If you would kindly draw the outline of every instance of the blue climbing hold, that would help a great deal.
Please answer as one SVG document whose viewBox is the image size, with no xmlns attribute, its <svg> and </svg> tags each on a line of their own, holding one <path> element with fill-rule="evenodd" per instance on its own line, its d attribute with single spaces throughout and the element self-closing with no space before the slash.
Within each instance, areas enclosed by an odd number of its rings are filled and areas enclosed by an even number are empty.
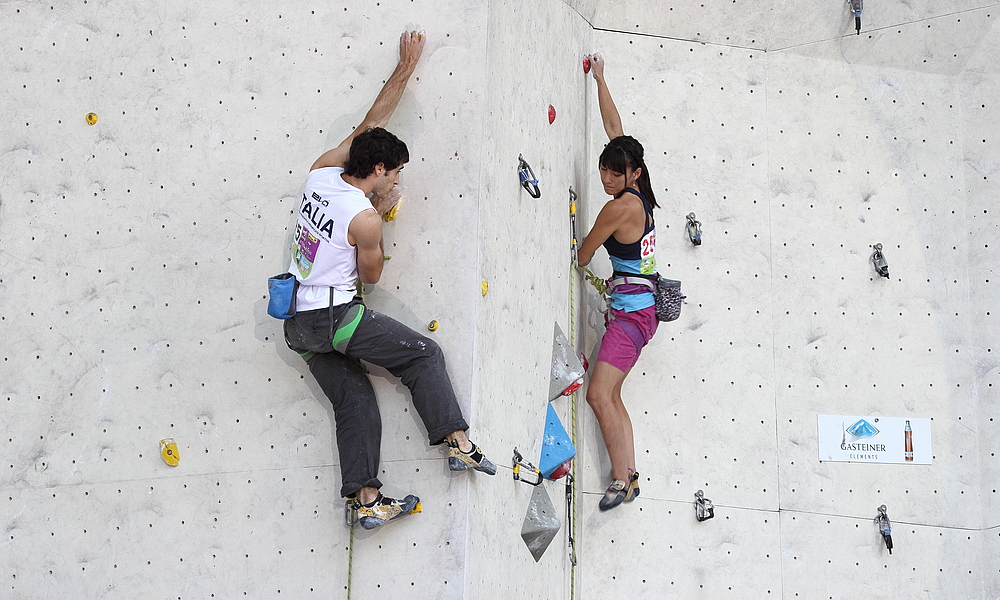
<svg viewBox="0 0 1000 600">
<path fill-rule="evenodd" d="M 576 450 L 566 430 L 563 426 L 551 403 L 549 403 L 546 424 L 544 431 L 539 469 L 545 478 L 556 479 L 552 475 L 565 463 L 575 456 Z"/>
</svg>

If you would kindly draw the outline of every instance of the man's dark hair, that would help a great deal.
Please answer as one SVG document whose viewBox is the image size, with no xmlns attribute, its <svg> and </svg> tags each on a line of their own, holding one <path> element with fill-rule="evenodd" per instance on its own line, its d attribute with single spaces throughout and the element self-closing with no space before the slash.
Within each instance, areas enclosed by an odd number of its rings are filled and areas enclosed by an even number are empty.
<svg viewBox="0 0 1000 600">
<path fill-rule="evenodd" d="M 346 175 L 363 179 L 367 177 L 373 173 L 377 164 L 382 163 L 386 170 L 392 170 L 409 161 L 408 151 L 405 143 L 398 139 L 395 135 L 380 127 L 371 127 L 355 137 L 350 147 L 349 156 L 344 168 Z"/>
</svg>

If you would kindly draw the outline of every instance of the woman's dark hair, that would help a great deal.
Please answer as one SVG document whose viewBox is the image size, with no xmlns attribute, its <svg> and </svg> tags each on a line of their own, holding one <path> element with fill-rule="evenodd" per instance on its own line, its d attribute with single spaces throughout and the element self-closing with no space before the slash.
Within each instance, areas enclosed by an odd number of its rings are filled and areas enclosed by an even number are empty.
<svg viewBox="0 0 1000 600">
<path fill-rule="evenodd" d="M 599 165 L 617 173 L 626 173 L 626 170 L 634 170 L 641 167 L 641 172 L 637 182 L 639 189 L 649 202 L 653 208 L 659 208 L 654 195 L 649 176 L 648 170 L 644 162 L 644 150 L 641 144 L 633 137 L 623 135 L 610 140 L 600 155 Z"/>
<path fill-rule="evenodd" d="M 386 170 L 392 170 L 407 162 L 409 157 L 406 145 L 393 134 L 382 128 L 371 127 L 355 137 L 351 145 L 348 159 L 344 167 L 346 175 L 363 179 L 372 174 L 379 163 L 383 164 Z"/>
</svg>

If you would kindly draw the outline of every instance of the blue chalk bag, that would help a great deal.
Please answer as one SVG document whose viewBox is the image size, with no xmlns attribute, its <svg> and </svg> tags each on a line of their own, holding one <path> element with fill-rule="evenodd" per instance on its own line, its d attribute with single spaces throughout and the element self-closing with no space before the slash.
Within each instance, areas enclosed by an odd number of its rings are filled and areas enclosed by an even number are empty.
<svg viewBox="0 0 1000 600">
<path fill-rule="evenodd" d="M 267 313 L 277 319 L 287 319 L 293 317 L 296 313 L 296 294 L 298 286 L 298 281 L 292 273 L 283 273 L 268 279 L 268 287 L 269 299 Z"/>
</svg>

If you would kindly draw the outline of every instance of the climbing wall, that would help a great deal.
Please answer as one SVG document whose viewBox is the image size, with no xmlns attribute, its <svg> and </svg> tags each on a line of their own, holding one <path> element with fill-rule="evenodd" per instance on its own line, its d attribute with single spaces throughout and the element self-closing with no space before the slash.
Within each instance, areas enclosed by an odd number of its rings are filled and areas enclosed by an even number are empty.
<svg viewBox="0 0 1000 600">
<path fill-rule="evenodd" d="M 0 336 L 4 340 L 0 376 L 4 459 L 0 575 L 4 598 L 74 597 L 342 597 L 411 596 L 462 598 L 465 582 L 467 477 L 451 477 L 437 447 L 432 449 L 399 381 L 372 369 L 385 423 L 382 466 L 387 494 L 418 493 L 426 512 L 385 532 L 359 533 L 353 545 L 345 527 L 331 409 L 300 359 L 284 347 L 279 323 L 265 315 L 266 278 L 287 268 L 286 231 L 308 168 L 321 153 L 339 143 L 361 120 L 397 60 L 398 35 L 409 26 L 424 26 L 431 37 L 390 128 L 410 144 L 411 160 L 401 178 L 407 190 L 400 219 L 386 226 L 387 265 L 369 303 L 419 331 L 435 318 L 460 401 L 471 412 L 475 319 L 479 295 L 477 197 L 484 89 L 485 8 L 462 2 L 414 2 L 390 9 L 386 2 L 118 3 L 81 1 L 71 3 L 7 2 L 0 4 L 0 33 L 5 79 L 0 157 Z M 159 457 L 158 441 L 174 437 L 182 460 L 171 469 Z M 92 127 L 83 118 L 92 111 L 99 119 Z"/>
<path fill-rule="evenodd" d="M 502 481 L 472 485 L 469 529 L 470 545 L 469 566 L 470 598 L 498 597 L 552 599 L 571 597 L 565 525 L 537 564 L 519 537 L 533 488 L 513 481 L 509 469 L 514 446 L 531 462 L 538 466 L 550 384 L 554 323 L 569 335 L 571 269 L 569 205 L 569 187 L 583 196 L 593 160 L 580 150 L 589 127 L 586 99 L 587 83 L 580 65 L 592 34 L 590 26 L 562 2 L 490 2 L 487 53 L 490 58 L 485 108 L 479 269 L 490 287 L 477 320 L 476 417 L 495 456 L 509 468 L 501 470 Z M 537 200 L 518 184 L 519 154 L 528 162 L 538 179 L 541 196 Z M 562 481 L 542 483 L 565 523 L 565 489 Z M 553 403 L 564 424 L 570 425 L 570 399 L 561 397 Z M 555 110 L 555 121 L 549 122 L 549 106 Z"/>
<path fill-rule="evenodd" d="M 846 37 L 852 22 L 825 38 L 772 26 L 793 15 L 775 9 L 736 33 L 670 6 L 637 3 L 618 11 L 594 8 L 595 34 L 595 46 L 608 54 L 610 82 L 628 132 L 644 141 L 658 199 L 658 259 L 663 272 L 683 281 L 689 301 L 678 323 L 664 324 L 625 384 L 624 395 L 634 422 L 643 493 L 632 513 L 655 513 L 662 524 L 625 529 L 595 510 L 584 528 L 586 553 L 619 566 L 601 571 L 581 570 L 584 590 L 625 580 L 689 597 L 959 597 L 995 597 L 997 543 L 991 430 L 996 404 L 990 393 L 994 369 L 990 245 L 997 226 L 989 205 L 994 158 L 990 98 L 997 83 L 986 58 L 995 56 L 994 9 L 977 9 L 944 16 L 922 6 L 912 23 L 884 6 L 872 12 L 876 30 Z M 931 467 L 818 462 L 817 414 L 853 414 L 932 418 L 934 461 Z M 589 424 L 585 489 L 597 497 L 609 470 L 595 424 Z M 887 556 L 872 519 L 883 503 L 894 522 L 895 555 Z M 698 524 L 691 505 L 698 488 L 717 503 L 716 519 Z M 685 215 L 693 210 L 703 223 L 704 245 L 695 248 L 684 233 Z M 884 244 L 892 278 L 877 277 L 868 259 L 876 242 Z M 595 129 L 590 153 L 598 155 L 603 139 Z M 820 36 L 818 21 L 794 18 Z M 718 17 L 719 2 L 701 9 Z M 667 33 L 691 40 L 665 40 Z"/>
<path fill-rule="evenodd" d="M 194 4 L 76 2 L 60 5 L 23 0 L 0 2 L 0 43 L 5 79 L 0 130 L 0 426 L 5 462 L 0 463 L 0 595 L 6 598 L 80 597 L 593 598 L 612 590 L 647 598 L 1000 598 L 1000 448 L 996 305 L 998 127 L 997 6 L 988 2 L 869 2 L 860 37 L 843 2 L 681 3 L 594 0 Z M 285 268 L 287 228 L 310 163 L 358 124 L 395 63 L 398 33 L 411 25 L 427 29 L 427 48 L 389 127 L 410 145 L 401 217 L 385 227 L 387 267 L 368 304 L 423 332 L 432 319 L 474 438 L 501 467 L 497 477 L 449 473 L 439 448 L 430 448 L 404 388 L 383 370 L 370 369 L 383 414 L 382 467 L 388 495 L 420 494 L 425 512 L 371 533 L 344 528 L 332 410 L 299 358 L 284 347 L 278 322 L 266 316 L 265 278 Z M 536 465 L 541 448 L 555 324 L 593 361 L 603 325 L 595 292 L 569 269 L 569 187 L 579 194 L 580 232 L 588 230 L 603 203 L 596 162 L 604 141 L 593 80 L 580 69 L 583 53 L 601 50 L 626 131 L 643 141 L 656 193 L 660 272 L 683 281 L 688 301 L 678 322 L 663 324 L 623 388 L 634 426 L 642 497 L 607 514 L 596 509 L 611 470 L 597 426 L 581 393 L 553 404 L 576 439 L 576 569 L 569 563 L 563 481 L 543 483 L 564 526 L 537 563 L 518 535 L 533 488 L 512 480 L 509 459 L 515 446 Z M 933 464 L 928 466 L 818 462 L 817 414 L 932 418 Z M 884 503 L 893 522 L 894 554 L 887 555 L 872 519 Z M 535 200 L 517 184 L 518 155 L 533 167 L 543 196 Z M 716 518 L 697 523 L 692 502 L 699 488 L 716 503 Z M 158 441 L 175 438 L 182 460 L 172 469 L 159 458 Z M 683 229 L 689 211 L 703 223 L 704 245 L 691 246 Z M 868 257 L 882 243 L 892 277 L 877 277 Z M 602 250 L 591 266 L 602 275 L 611 271 Z"/>
<path fill-rule="evenodd" d="M 964 163 L 967 221 L 965 231 L 969 246 L 968 274 L 970 305 L 966 310 L 971 324 L 969 340 L 972 361 L 975 371 L 971 393 L 978 403 L 979 456 L 981 491 L 983 551 L 981 568 L 986 599 L 1000 597 L 1000 570 L 997 559 L 1000 555 L 1000 463 L 997 458 L 1000 454 L 1000 371 L 998 367 L 996 290 L 997 236 L 1000 225 L 992 199 L 996 197 L 999 171 L 997 144 L 1000 134 L 997 124 L 998 107 L 994 101 L 1000 84 L 993 52 L 979 52 L 972 56 L 959 79 L 963 115 Z M 995 49 L 1000 40 L 994 26 L 984 32 L 983 46 Z"/>
</svg>

